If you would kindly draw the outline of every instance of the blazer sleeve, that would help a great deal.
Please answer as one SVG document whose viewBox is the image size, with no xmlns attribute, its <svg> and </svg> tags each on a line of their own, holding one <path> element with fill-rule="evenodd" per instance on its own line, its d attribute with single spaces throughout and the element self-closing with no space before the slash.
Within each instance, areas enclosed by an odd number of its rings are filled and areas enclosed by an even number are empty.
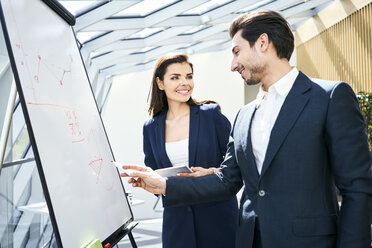
<svg viewBox="0 0 372 248">
<path fill-rule="evenodd" d="M 145 123 L 143 127 L 143 149 L 145 157 L 144 158 L 144 162 L 146 166 L 150 167 L 155 170 L 157 167 L 153 153 L 151 146 L 150 138 L 148 132 L 149 126 L 148 128 L 147 123 Z"/>
<path fill-rule="evenodd" d="M 227 150 L 227 145 L 229 140 L 229 136 L 231 129 L 231 125 L 228 119 L 221 112 L 218 106 L 214 109 L 214 120 L 216 131 L 219 148 L 222 155 L 224 156 Z"/>
<path fill-rule="evenodd" d="M 350 86 L 345 83 L 340 83 L 332 91 L 328 109 L 326 131 L 331 164 L 336 184 L 342 196 L 342 206 L 341 204 L 338 232 L 337 247 L 342 248 L 351 247 L 355 248 L 370 247 L 371 195 L 372 197 L 372 183 L 371 170 L 372 160 L 369 150 L 366 132 L 366 126 L 360 111 L 358 102 L 353 91 Z"/>
<path fill-rule="evenodd" d="M 225 159 L 221 165 L 221 169 L 220 172 L 201 177 L 193 178 L 171 177 L 167 179 L 165 197 L 163 197 L 163 206 L 168 207 L 191 204 L 221 200 L 229 199 L 237 193 L 243 185 L 240 169 L 235 156 L 234 139 L 232 135 L 231 135 L 227 147 L 227 151 L 225 157 Z M 232 130 L 231 134 L 234 134 Z"/>
</svg>

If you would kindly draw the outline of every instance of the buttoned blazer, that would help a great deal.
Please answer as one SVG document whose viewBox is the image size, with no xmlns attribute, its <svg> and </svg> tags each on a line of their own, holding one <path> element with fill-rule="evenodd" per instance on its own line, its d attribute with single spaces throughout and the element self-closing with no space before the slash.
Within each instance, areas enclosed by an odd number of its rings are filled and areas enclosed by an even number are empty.
<svg viewBox="0 0 372 248">
<path fill-rule="evenodd" d="M 252 149 L 250 133 L 251 121 L 256 109 L 255 101 L 243 107 L 237 115 L 221 172 L 217 175 L 209 175 L 203 178 L 196 178 L 186 182 L 182 179 L 171 179 L 167 181 L 166 195 L 163 199 L 163 206 L 173 206 L 181 204 L 220 199 L 234 195 L 244 185 L 240 206 L 236 245 L 240 248 L 252 247 L 254 228 L 260 228 L 263 248 L 329 248 L 333 247 L 352 248 L 366 248 L 370 246 L 370 226 L 372 183 L 370 166 L 372 165 L 372 160 L 369 152 L 364 120 L 360 112 L 358 102 L 352 89 L 345 83 L 311 79 L 300 72 L 284 102 L 272 130 L 261 174 L 258 173 Z M 339 209 L 335 184 L 339 190 L 343 200 L 341 209 Z"/>
<path fill-rule="evenodd" d="M 234 245 L 237 225 L 238 213 L 237 201 L 235 196 L 231 196 L 226 199 L 209 203 L 188 205 L 176 207 L 165 208 L 163 215 L 163 247 L 188 248 L 207 248 L 211 247 L 218 248 L 224 248 Z M 198 106 L 190 106 L 189 143 L 189 166 L 212 167 L 219 167 L 224 157 L 227 147 L 231 125 L 225 116 L 221 113 L 217 104 L 205 104 Z M 145 156 L 145 165 L 155 169 L 163 168 L 172 166 L 165 149 L 165 123 L 167 108 L 161 114 L 151 119 L 144 124 L 143 131 L 143 144 Z"/>
</svg>

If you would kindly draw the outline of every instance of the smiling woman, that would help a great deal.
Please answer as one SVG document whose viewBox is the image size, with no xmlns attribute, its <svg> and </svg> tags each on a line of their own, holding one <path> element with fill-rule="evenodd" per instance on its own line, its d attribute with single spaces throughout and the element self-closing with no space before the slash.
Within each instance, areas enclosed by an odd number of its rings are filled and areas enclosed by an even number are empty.
<svg viewBox="0 0 372 248">
<path fill-rule="evenodd" d="M 188 105 L 196 105 L 200 104 L 193 100 L 191 97 L 192 90 L 194 86 L 193 77 L 193 65 L 188 60 L 188 56 L 185 54 L 172 54 L 170 55 L 166 55 L 159 59 L 157 63 L 153 74 L 151 87 L 150 92 L 150 102 L 149 113 L 154 117 L 160 114 L 163 109 L 169 107 L 168 98 L 172 96 L 170 87 L 179 87 L 177 90 L 181 90 L 183 86 L 184 88 L 182 92 L 184 94 L 186 93 L 185 88 L 188 91 L 184 100 L 180 99 L 180 105 L 187 108 Z M 173 89 L 174 92 L 176 89 Z"/>
<path fill-rule="evenodd" d="M 186 61 L 182 63 L 176 63 L 170 64 L 167 68 L 162 80 L 158 77 L 156 77 L 156 81 L 158 86 L 160 90 L 164 91 L 167 98 L 168 105 L 178 105 L 178 103 L 186 103 L 190 98 L 193 91 L 194 86 L 193 77 L 193 71 L 191 67 Z"/>
<path fill-rule="evenodd" d="M 193 67 L 186 54 L 174 54 L 164 56 L 158 60 L 153 73 L 150 95 L 150 102 L 149 113 L 153 117 L 143 125 L 143 144 L 145 156 L 145 164 L 153 169 L 157 169 L 175 166 L 189 166 L 193 172 L 179 174 L 184 177 L 199 177 L 217 172 L 225 154 L 231 126 L 228 120 L 220 111 L 219 105 L 212 101 L 198 102 L 191 97 L 194 88 L 193 73 Z M 237 201 L 235 197 L 227 200 L 204 204 L 189 205 L 164 209 L 162 240 L 164 248 L 172 247 L 183 248 L 207 248 L 212 247 L 217 248 L 234 247 L 237 215 Z"/>
</svg>

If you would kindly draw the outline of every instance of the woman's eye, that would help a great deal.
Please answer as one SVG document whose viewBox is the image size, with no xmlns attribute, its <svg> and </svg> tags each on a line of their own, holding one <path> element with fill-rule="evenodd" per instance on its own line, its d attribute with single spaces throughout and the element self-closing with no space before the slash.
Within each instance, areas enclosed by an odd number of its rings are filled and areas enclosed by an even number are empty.
<svg viewBox="0 0 372 248">
<path fill-rule="evenodd" d="M 186 79 L 193 79 L 193 76 L 191 75 L 186 77 L 188 78 Z"/>
<path fill-rule="evenodd" d="M 171 80 L 177 80 L 179 78 L 175 76 L 176 77 L 171 77 Z"/>
</svg>

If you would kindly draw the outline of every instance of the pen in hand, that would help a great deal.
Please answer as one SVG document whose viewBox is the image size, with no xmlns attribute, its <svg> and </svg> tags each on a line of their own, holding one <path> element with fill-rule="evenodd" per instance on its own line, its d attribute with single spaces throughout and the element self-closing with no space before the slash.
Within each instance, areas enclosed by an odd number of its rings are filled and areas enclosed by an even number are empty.
<svg viewBox="0 0 372 248">
<path fill-rule="evenodd" d="M 115 161 L 111 161 L 111 164 L 118 168 L 119 169 L 119 173 L 121 174 L 124 173 L 130 177 L 130 175 L 133 171 L 134 170 L 126 169 L 122 168 L 123 165 L 120 163 Z M 135 177 L 134 179 L 136 179 Z"/>
</svg>

